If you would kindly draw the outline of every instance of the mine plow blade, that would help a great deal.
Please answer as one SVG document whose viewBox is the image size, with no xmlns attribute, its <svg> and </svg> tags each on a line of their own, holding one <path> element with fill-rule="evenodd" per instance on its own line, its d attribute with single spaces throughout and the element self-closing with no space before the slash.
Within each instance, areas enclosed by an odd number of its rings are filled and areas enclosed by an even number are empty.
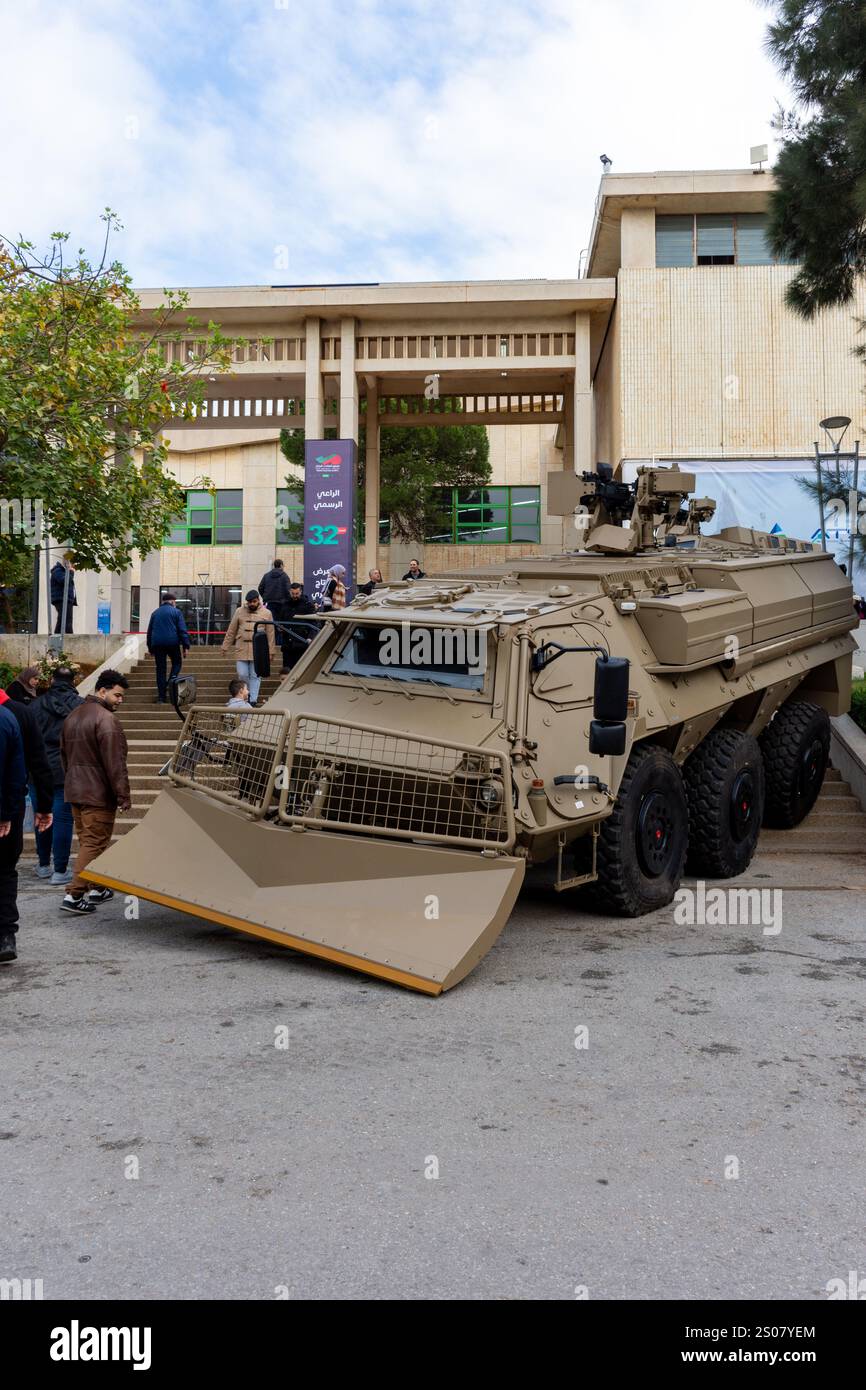
<svg viewBox="0 0 866 1390">
<path fill-rule="evenodd" d="M 270 941 L 429 994 L 437 995 L 462 980 L 491 948 L 509 916 L 523 880 L 523 860 L 511 856 L 311 829 L 298 830 L 246 818 L 243 813 L 189 789 L 174 787 L 162 793 L 140 823 L 89 865 L 86 879 Z"/>
</svg>

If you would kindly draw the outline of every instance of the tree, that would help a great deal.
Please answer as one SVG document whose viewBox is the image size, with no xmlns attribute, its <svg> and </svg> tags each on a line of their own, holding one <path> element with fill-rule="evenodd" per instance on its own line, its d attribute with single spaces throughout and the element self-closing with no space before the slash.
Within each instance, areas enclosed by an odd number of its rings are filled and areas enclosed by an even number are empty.
<svg viewBox="0 0 866 1390">
<path fill-rule="evenodd" d="M 445 520 L 439 489 L 484 487 L 490 482 L 489 439 L 484 426 L 467 424 L 454 426 L 383 426 L 380 431 L 380 514 L 389 519 L 391 534 L 401 540 L 423 542 L 432 529 L 441 527 Z M 302 430 L 284 430 L 281 434 L 281 449 L 290 464 L 304 468 L 304 434 Z M 366 431 L 362 416 L 359 438 L 359 482 L 358 517 L 364 517 Z M 289 474 L 286 480 L 288 488 L 299 498 L 303 498 L 303 480 Z M 328 429 L 325 433 L 332 438 L 336 432 Z"/>
<path fill-rule="evenodd" d="M 769 236 L 774 252 L 800 266 L 785 292 L 788 305 L 807 320 L 824 308 L 850 302 L 858 278 L 866 269 L 866 7 L 861 0 L 764 0 L 777 6 L 777 19 L 769 26 L 768 50 L 794 89 L 797 106 L 791 111 L 780 109 L 775 124 L 783 142 L 774 169 L 776 187 L 771 197 Z"/>
<path fill-rule="evenodd" d="M 190 417 L 204 395 L 204 375 L 228 368 L 230 346 L 214 323 L 203 327 L 186 315 L 184 329 L 175 328 L 188 297 L 171 290 L 144 330 L 134 324 L 141 307 L 122 264 L 108 259 L 109 237 L 120 225 L 113 212 L 105 210 L 105 242 L 99 263 L 92 266 L 82 249 L 70 261 L 66 258 L 68 234 L 54 233 L 49 253 L 41 257 L 30 242 L 0 237 L 0 493 L 7 522 L 12 508 L 18 509 L 18 525 L 0 528 L 0 566 L 9 569 L 33 541 L 21 526 L 20 512 L 40 508 L 46 533 L 72 543 L 79 568 L 126 569 L 134 548 L 144 553 L 157 549 L 184 502 L 184 490 L 163 470 L 168 444 L 155 441 L 155 433 L 173 419 Z M 166 363 L 163 344 L 185 337 L 197 344 L 190 361 Z"/>
</svg>

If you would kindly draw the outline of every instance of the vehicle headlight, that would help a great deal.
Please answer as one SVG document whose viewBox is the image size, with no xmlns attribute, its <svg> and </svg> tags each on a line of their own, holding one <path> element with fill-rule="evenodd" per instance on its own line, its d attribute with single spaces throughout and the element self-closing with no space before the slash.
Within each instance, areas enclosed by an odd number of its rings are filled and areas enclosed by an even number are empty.
<svg viewBox="0 0 866 1390">
<path fill-rule="evenodd" d="M 502 782 L 490 780 L 482 784 L 478 791 L 478 799 L 487 811 L 495 811 L 501 806 L 503 798 Z"/>
</svg>

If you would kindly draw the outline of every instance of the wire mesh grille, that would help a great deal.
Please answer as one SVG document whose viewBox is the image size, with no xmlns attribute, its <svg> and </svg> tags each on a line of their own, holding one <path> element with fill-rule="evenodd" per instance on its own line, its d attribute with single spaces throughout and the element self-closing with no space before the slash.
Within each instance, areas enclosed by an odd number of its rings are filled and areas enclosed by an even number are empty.
<svg viewBox="0 0 866 1390">
<path fill-rule="evenodd" d="M 503 847 L 513 839 L 513 817 L 508 761 L 504 754 L 416 738 L 381 730 L 300 716 L 293 723 L 285 767 L 281 774 L 280 817 L 291 822 L 482 847 Z"/>
<path fill-rule="evenodd" d="M 195 707 L 189 714 L 169 767 L 169 775 L 176 783 L 198 787 L 219 799 L 239 804 L 261 816 L 269 805 L 285 740 L 287 718 L 282 712 L 229 710 L 224 707 Z"/>
</svg>

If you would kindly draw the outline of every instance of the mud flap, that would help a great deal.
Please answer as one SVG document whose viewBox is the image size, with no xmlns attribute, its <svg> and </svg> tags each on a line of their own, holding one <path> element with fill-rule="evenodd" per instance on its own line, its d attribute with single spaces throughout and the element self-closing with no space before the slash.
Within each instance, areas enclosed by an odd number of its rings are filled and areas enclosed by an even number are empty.
<svg viewBox="0 0 866 1390">
<path fill-rule="evenodd" d="M 487 953 L 507 921 L 523 881 L 524 861 L 506 856 L 486 858 L 478 852 L 349 834 L 293 829 L 248 820 L 242 813 L 193 791 L 174 787 L 162 793 L 140 823 L 91 863 L 83 877 L 94 883 L 138 896 L 435 996 L 459 982 Z"/>
</svg>

